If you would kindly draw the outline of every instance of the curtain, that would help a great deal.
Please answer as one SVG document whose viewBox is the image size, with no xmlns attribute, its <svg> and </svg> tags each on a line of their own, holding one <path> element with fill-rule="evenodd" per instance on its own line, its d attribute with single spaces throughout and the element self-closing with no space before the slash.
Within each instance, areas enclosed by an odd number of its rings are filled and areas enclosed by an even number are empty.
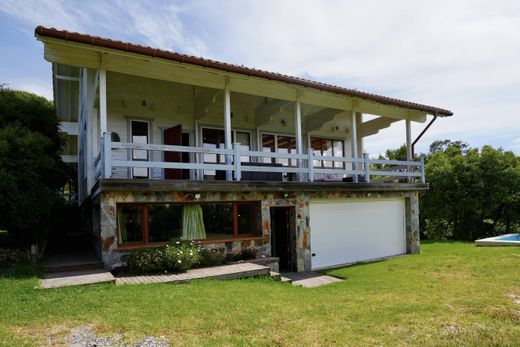
<svg viewBox="0 0 520 347">
<path fill-rule="evenodd" d="M 183 206 L 183 216 L 182 233 L 182 237 L 184 240 L 205 239 L 206 235 L 205 229 L 203 221 L 203 212 L 201 206 L 198 204 L 187 204 Z"/>
<path fill-rule="evenodd" d="M 127 217 L 125 213 L 121 209 L 118 213 L 118 237 L 120 241 L 118 242 L 123 243 L 127 242 L 127 234 L 126 223 Z"/>
</svg>

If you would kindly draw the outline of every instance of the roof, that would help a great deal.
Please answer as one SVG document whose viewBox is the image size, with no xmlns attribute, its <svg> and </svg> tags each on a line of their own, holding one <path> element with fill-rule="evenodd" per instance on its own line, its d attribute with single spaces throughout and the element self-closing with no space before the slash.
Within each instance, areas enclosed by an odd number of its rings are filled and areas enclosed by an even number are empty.
<svg viewBox="0 0 520 347">
<path fill-rule="evenodd" d="M 159 58 L 220 70 L 225 72 L 234 73 L 262 78 L 296 85 L 368 100 L 384 104 L 397 106 L 421 111 L 439 116 L 452 116 L 454 113 L 446 109 L 416 103 L 374 94 L 353 89 L 346 88 L 286 75 L 278 73 L 217 61 L 171 51 L 163 50 L 145 46 L 84 34 L 40 26 L 35 29 L 35 35 L 60 39 L 73 42 L 145 55 L 150 57 Z"/>
</svg>

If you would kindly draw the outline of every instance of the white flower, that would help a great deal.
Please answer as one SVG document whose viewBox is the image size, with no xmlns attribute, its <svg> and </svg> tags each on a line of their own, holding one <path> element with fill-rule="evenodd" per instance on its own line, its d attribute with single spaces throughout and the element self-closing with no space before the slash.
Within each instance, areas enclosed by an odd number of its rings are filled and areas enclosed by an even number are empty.
<svg viewBox="0 0 520 347">
<path fill-rule="evenodd" d="M 176 244 L 180 244 L 180 242 L 178 241 L 176 241 Z"/>
<path fill-rule="evenodd" d="M 181 251 L 180 251 L 179 250 L 180 254 L 184 253 Z"/>
<path fill-rule="evenodd" d="M 182 261 L 180 259 L 176 262 L 181 263 L 182 263 Z"/>
</svg>

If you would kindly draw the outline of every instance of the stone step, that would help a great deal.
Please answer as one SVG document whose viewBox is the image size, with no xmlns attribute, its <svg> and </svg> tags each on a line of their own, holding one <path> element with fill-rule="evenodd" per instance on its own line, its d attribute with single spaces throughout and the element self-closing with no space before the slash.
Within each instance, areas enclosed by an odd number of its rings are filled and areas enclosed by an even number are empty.
<svg viewBox="0 0 520 347">
<path fill-rule="evenodd" d="M 292 281 L 290 278 L 283 276 L 279 273 L 274 271 L 271 271 L 270 274 L 271 277 L 276 280 L 279 281 L 287 283 L 292 283 Z"/>
<path fill-rule="evenodd" d="M 88 262 L 82 262 L 63 264 L 48 264 L 43 267 L 44 273 L 58 273 L 75 271 L 92 270 L 103 270 L 104 266 L 103 262 L 99 261 L 90 261 Z"/>
<path fill-rule="evenodd" d="M 57 288 L 59 287 L 101 283 L 115 283 L 115 279 L 111 273 L 106 271 L 103 269 L 86 269 L 88 270 L 74 271 L 70 271 L 54 273 L 48 273 L 40 280 L 39 289 Z"/>
</svg>

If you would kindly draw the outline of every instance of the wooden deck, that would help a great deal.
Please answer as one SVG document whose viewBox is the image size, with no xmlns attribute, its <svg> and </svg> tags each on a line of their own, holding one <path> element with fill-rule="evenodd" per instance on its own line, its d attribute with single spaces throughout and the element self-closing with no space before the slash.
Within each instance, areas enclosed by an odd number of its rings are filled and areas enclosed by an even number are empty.
<svg viewBox="0 0 520 347">
<path fill-rule="evenodd" d="M 88 270 L 71 271 L 51 273 L 47 273 L 40 282 L 39 289 L 57 288 L 60 287 L 82 285 L 98 283 L 114 283 L 116 280 L 111 273 L 106 271 L 103 269 L 86 269 Z"/>
<path fill-rule="evenodd" d="M 187 272 L 178 274 L 163 274 L 153 275 L 131 276 L 118 277 L 115 281 L 116 285 L 131 284 L 169 283 L 181 283 L 192 280 L 201 279 L 214 279 L 225 280 L 261 276 L 269 276 L 270 272 L 269 268 L 265 266 L 249 263 L 242 263 L 240 264 L 236 264 L 205 268 L 188 270 Z"/>
</svg>

